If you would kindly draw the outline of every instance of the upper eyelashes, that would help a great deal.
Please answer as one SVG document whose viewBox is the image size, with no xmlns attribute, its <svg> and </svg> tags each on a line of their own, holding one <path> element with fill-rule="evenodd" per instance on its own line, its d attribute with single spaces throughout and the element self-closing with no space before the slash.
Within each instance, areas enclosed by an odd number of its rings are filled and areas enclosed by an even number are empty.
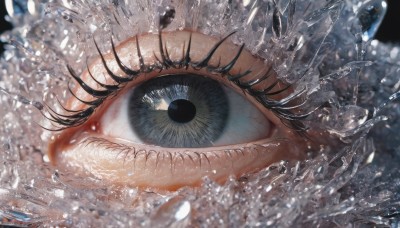
<svg viewBox="0 0 400 228">
<path fill-rule="evenodd" d="M 108 97 L 115 95 L 130 82 L 138 78 L 140 75 L 155 72 L 161 72 L 169 69 L 186 70 L 190 68 L 196 71 L 205 70 L 211 74 L 217 74 L 231 82 L 244 91 L 252 96 L 266 108 L 272 111 L 292 128 L 301 131 L 305 130 L 305 126 L 300 121 L 304 119 L 311 113 L 293 113 L 293 110 L 297 110 L 305 103 L 305 101 L 295 101 L 304 96 L 305 90 L 301 90 L 288 96 L 284 99 L 271 99 L 275 96 L 281 97 L 284 92 L 291 88 L 291 85 L 282 86 L 280 80 L 276 78 L 276 74 L 270 65 L 265 65 L 264 69 L 253 69 L 251 66 L 246 69 L 235 69 L 236 72 L 233 71 L 243 53 L 245 46 L 243 43 L 234 53 L 228 53 L 233 56 L 223 56 L 223 60 L 220 55 L 218 60 L 211 62 L 223 43 L 227 42 L 227 39 L 236 32 L 233 32 L 221 39 L 212 46 L 204 57 L 196 61 L 192 60 L 193 33 L 188 31 L 187 45 L 183 42 L 182 46 L 180 59 L 176 60 L 172 58 L 168 47 L 168 43 L 164 40 L 163 35 L 160 31 L 158 34 L 158 47 L 159 57 L 153 52 L 154 63 L 146 63 L 141 48 L 139 37 L 135 37 L 136 54 L 138 59 L 138 69 L 133 69 L 125 64 L 117 52 L 117 49 L 111 37 L 112 56 L 119 69 L 126 76 L 119 76 L 111 70 L 105 56 L 101 51 L 96 40 L 94 43 L 102 65 L 105 71 L 105 76 L 110 78 L 105 83 L 101 82 L 91 71 L 88 65 L 87 70 L 88 77 L 95 83 L 89 84 L 74 71 L 71 66 L 67 65 L 68 72 L 75 81 L 85 92 L 91 96 L 91 99 L 87 100 L 78 94 L 69 87 L 69 91 L 75 99 L 85 105 L 78 109 L 73 109 L 62 107 L 65 112 L 63 114 L 55 111 L 49 107 L 48 115 L 44 115 L 47 119 L 56 124 L 54 129 L 48 130 L 62 130 L 67 128 L 79 126 L 86 122 L 99 106 L 101 106 Z M 272 77 L 273 79 L 272 83 L 269 82 Z M 180 49 L 176 47 L 169 48 Z"/>
</svg>

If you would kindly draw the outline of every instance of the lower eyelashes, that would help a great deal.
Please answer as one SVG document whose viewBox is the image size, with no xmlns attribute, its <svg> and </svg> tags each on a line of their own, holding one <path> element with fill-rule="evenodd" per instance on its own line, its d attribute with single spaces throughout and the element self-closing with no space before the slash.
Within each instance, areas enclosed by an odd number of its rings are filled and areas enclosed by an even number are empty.
<svg viewBox="0 0 400 228">
<path fill-rule="evenodd" d="M 227 147 L 219 147 L 203 149 L 199 148 L 190 150 L 182 148 L 178 149 L 157 148 L 145 145 L 137 145 L 127 146 L 125 141 L 116 140 L 110 141 L 100 135 L 84 138 L 76 143 L 74 147 L 58 155 L 59 168 L 75 168 L 90 171 L 94 176 L 112 184 L 121 185 L 129 185 L 144 188 L 149 187 L 168 190 L 175 190 L 183 186 L 197 186 L 201 184 L 202 177 L 206 176 L 222 183 L 229 175 L 239 176 L 245 173 L 257 171 L 265 166 L 266 161 L 281 160 L 289 157 L 293 159 L 300 159 L 301 155 L 291 148 L 297 144 L 283 138 L 277 138 L 262 140 L 249 144 Z"/>
</svg>

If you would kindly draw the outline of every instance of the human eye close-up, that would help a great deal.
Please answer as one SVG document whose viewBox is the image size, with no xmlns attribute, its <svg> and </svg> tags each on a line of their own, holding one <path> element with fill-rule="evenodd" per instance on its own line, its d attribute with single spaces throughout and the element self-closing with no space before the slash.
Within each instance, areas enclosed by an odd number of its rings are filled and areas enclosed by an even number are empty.
<svg viewBox="0 0 400 228">
<path fill-rule="evenodd" d="M 300 156 L 300 149 L 305 143 L 298 132 L 305 129 L 291 129 L 283 124 L 273 111 L 286 116 L 281 118 L 294 121 L 304 117 L 293 114 L 289 111 L 302 105 L 294 101 L 299 95 L 287 98 L 289 87 L 280 82 L 270 63 L 253 55 L 244 49 L 244 45 L 238 46 L 228 43 L 229 35 L 219 40 L 202 34 L 185 31 L 178 31 L 169 33 L 151 34 L 126 40 L 121 46 L 115 46 L 111 42 L 112 52 L 104 55 L 95 44 L 100 56 L 79 77 L 71 67 L 67 68 L 78 85 L 63 108 L 67 113 L 58 113 L 52 110 L 46 117 L 61 128 L 69 128 L 55 135 L 49 150 L 51 160 L 58 166 L 67 166 L 83 167 L 100 178 L 115 183 L 135 186 L 165 188 L 169 189 L 190 185 L 199 185 L 202 177 L 207 176 L 219 181 L 224 181 L 230 175 L 237 175 L 256 170 L 283 159 L 294 159 Z M 288 100 L 280 103 L 278 98 L 284 98 Z M 94 112 L 88 117 L 87 112 Z"/>
<path fill-rule="evenodd" d="M 399 223 L 400 175 L 397 165 L 400 160 L 399 109 L 400 35 L 392 26 L 400 19 L 395 12 L 400 6 L 394 1 L 377 0 L 325 1 L 295 0 L 181 1 L 103 0 L 99 1 L 67 0 L 5 0 L 2 4 L 0 76 L 0 141 L 0 225 L 28 227 L 251 227 L 397 227 Z"/>
</svg>

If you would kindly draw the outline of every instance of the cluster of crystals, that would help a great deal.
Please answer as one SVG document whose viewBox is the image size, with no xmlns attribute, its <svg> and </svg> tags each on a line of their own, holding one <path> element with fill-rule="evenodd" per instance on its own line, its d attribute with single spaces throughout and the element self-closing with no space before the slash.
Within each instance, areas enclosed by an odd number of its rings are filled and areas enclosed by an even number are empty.
<svg viewBox="0 0 400 228">
<path fill-rule="evenodd" d="M 385 12 L 385 2 L 381 0 L 323 1 L 300 0 L 258 1 L 199 0 L 181 1 L 156 0 L 152 1 L 106 0 L 95 1 L 77 0 L 55 0 L 38 3 L 17 1 L 9 19 L 14 23 L 15 29 L 2 35 L 1 39 L 11 43 L 1 60 L 0 83 L 0 139 L 3 146 L 0 150 L 0 221 L 5 224 L 29 225 L 102 226 L 146 226 L 157 227 L 274 226 L 344 226 L 350 223 L 392 225 L 397 224 L 400 198 L 400 174 L 396 167 L 400 160 L 399 141 L 399 103 L 395 98 L 399 90 L 400 48 L 385 45 L 371 40 Z M 342 149 L 334 150 L 327 146 L 316 152 L 310 151 L 308 160 L 298 162 L 279 162 L 257 173 L 230 180 L 221 186 L 206 178 L 200 188 L 184 188 L 176 192 L 143 191 L 134 188 L 107 186 L 93 177 L 59 172 L 49 166 L 44 142 L 48 134 L 37 123 L 46 125 L 41 114 L 49 105 L 56 110 L 60 109 L 57 99 L 62 103 L 70 95 L 67 91 L 69 77 L 65 67 L 67 63 L 81 70 L 96 56 L 93 39 L 101 41 L 103 51 L 110 50 L 110 35 L 120 42 L 136 34 L 158 31 L 158 18 L 168 7 L 175 9 L 176 15 L 165 30 L 193 29 L 209 35 L 221 37 L 232 31 L 237 31 L 233 38 L 234 43 L 245 43 L 247 49 L 271 62 L 280 78 L 295 85 L 295 90 L 307 89 L 306 102 L 301 111 L 307 112 L 321 106 L 305 122 L 308 126 L 321 129 L 341 137 L 345 144 Z"/>
</svg>

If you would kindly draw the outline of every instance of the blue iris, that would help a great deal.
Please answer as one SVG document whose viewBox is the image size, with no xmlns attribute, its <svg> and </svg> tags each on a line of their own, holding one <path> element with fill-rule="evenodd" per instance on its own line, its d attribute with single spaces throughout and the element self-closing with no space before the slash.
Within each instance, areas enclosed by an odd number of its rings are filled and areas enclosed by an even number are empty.
<svg viewBox="0 0 400 228">
<path fill-rule="evenodd" d="M 186 75 L 168 75 L 149 80 L 138 86 L 133 92 L 129 100 L 129 104 L 128 113 L 131 126 L 143 142 L 164 147 L 175 148 L 191 148 L 212 146 L 214 141 L 218 140 L 224 131 L 229 115 L 229 102 L 224 90 L 217 81 L 197 75 L 184 74 Z"/>
</svg>

